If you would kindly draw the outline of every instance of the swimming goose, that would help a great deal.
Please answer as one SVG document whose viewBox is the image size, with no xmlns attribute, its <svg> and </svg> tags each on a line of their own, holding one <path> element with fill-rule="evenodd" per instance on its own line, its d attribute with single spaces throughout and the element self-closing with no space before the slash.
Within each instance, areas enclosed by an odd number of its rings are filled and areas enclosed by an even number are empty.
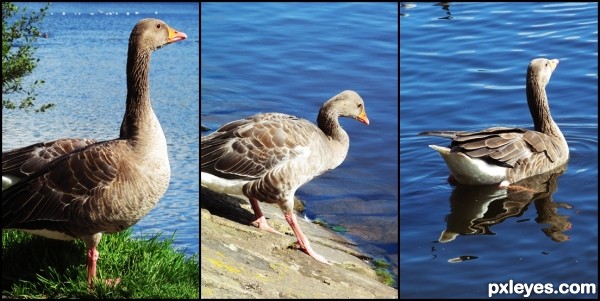
<svg viewBox="0 0 600 301">
<path fill-rule="evenodd" d="M 249 199 L 256 219 L 252 224 L 264 230 L 280 233 L 269 226 L 260 208 L 258 201 L 278 204 L 295 235 L 301 249 L 320 262 L 331 264 L 324 257 L 316 253 L 311 247 L 308 240 L 299 227 L 293 209 L 295 191 L 313 178 L 340 165 L 345 158 L 349 147 L 349 137 L 339 124 L 338 117 L 351 117 L 365 124 L 369 124 L 362 99 L 356 92 L 347 90 L 333 97 L 323 104 L 318 115 L 317 126 L 306 120 L 280 113 L 264 113 L 228 123 L 210 135 L 201 138 L 201 184 L 215 191 L 229 194 L 244 195 Z"/>
<path fill-rule="evenodd" d="M 498 127 L 490 128 L 477 132 L 453 131 L 441 131 L 423 132 L 419 134 L 443 137 L 452 139 L 450 148 L 431 145 L 429 146 L 438 151 L 445 161 L 451 173 L 451 179 L 463 184 L 474 185 L 499 184 L 504 187 L 526 178 L 552 170 L 566 163 L 569 157 L 569 151 L 567 143 L 561 131 L 551 116 L 545 89 L 559 61 L 555 59 L 536 58 L 531 61 L 528 67 L 526 79 L 526 90 L 527 100 L 534 125 L 534 130 L 530 130 L 518 128 Z"/>
<path fill-rule="evenodd" d="M 152 209 L 169 186 L 170 172 L 166 141 L 159 122 L 152 109 L 149 94 L 149 65 L 151 53 L 162 46 L 186 39 L 186 34 L 168 27 L 166 23 L 156 19 L 143 19 L 136 24 L 130 35 L 127 63 L 127 88 L 126 109 L 118 139 L 99 142 L 86 139 L 62 139 L 50 142 L 37 144 L 3 153 L 2 158 L 3 189 L 2 198 L 2 229 L 17 229 L 51 238 L 64 240 L 83 239 L 87 248 L 87 283 L 91 287 L 96 274 L 96 265 L 99 254 L 96 249 L 103 233 L 115 233 L 134 225 Z"/>
</svg>

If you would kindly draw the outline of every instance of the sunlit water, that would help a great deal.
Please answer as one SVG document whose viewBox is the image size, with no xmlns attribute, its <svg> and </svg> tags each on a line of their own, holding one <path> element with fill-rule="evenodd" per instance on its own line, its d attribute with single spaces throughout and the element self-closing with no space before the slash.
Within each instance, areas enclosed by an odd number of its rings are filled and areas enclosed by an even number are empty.
<svg viewBox="0 0 600 301">
<path fill-rule="evenodd" d="M 559 284 L 598 283 L 598 205 L 597 132 L 598 128 L 597 71 L 597 4 L 452 3 L 448 5 L 403 3 L 400 9 L 400 200 L 400 297 L 410 298 L 487 298 L 489 283 L 551 283 L 557 288 Z M 528 63 L 535 57 L 556 58 L 560 60 L 547 88 L 552 113 L 569 143 L 571 156 L 567 171 L 557 179 L 556 187 L 549 183 L 538 187 L 541 191 L 552 187 L 557 192 L 531 203 L 522 198 L 503 195 L 501 191 L 470 190 L 466 192 L 447 184 L 448 171 L 444 161 L 428 144 L 446 145 L 449 141 L 439 138 L 417 136 L 418 132 L 430 130 L 475 130 L 493 126 L 532 127 L 525 95 L 525 75 Z M 552 294 L 532 295 L 537 298 L 598 298 L 597 294 Z M 497 297 L 518 297 L 524 294 L 497 295 Z"/>
</svg>

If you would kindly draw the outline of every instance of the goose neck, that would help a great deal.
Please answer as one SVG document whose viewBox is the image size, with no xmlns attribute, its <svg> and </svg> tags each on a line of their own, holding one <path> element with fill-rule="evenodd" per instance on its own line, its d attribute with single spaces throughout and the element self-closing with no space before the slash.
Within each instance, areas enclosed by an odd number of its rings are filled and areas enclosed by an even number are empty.
<svg viewBox="0 0 600 301">
<path fill-rule="evenodd" d="M 347 133 L 343 130 L 338 121 L 339 113 L 333 110 L 329 110 L 325 107 L 320 110 L 317 120 L 318 127 L 322 130 L 324 134 L 333 140 L 343 142 L 349 140 Z"/>
<path fill-rule="evenodd" d="M 545 90 L 545 86 L 537 81 L 529 73 L 528 75 L 526 87 L 527 99 L 534 125 L 535 130 L 546 134 L 558 137 L 564 137 L 551 115 L 546 92 Z"/>
<path fill-rule="evenodd" d="M 138 137 L 143 134 L 145 128 L 148 124 L 148 119 L 152 119 L 154 114 L 151 107 L 149 92 L 149 73 L 150 51 L 145 51 L 135 47 L 130 44 L 127 65 L 127 89 L 126 110 L 121 128 L 120 138 L 125 139 L 130 139 Z"/>
</svg>

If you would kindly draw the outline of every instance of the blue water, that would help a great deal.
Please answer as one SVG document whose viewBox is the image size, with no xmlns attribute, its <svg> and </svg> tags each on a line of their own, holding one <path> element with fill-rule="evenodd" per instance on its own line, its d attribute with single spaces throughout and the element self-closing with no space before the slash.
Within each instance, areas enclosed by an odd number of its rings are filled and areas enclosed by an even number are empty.
<svg viewBox="0 0 600 301">
<path fill-rule="evenodd" d="M 371 125 L 367 126 L 346 117 L 339 121 L 350 136 L 350 149 L 346 160 L 336 169 L 313 180 L 299 189 L 295 195 L 306 201 L 306 211 L 309 218 L 320 218 L 332 224 L 342 225 L 349 230 L 345 234 L 371 255 L 390 260 L 397 274 L 398 250 L 398 176 L 398 112 L 398 3 L 201 3 L 201 10 L 201 120 L 202 124 L 214 130 L 225 123 L 262 112 L 280 112 L 295 115 L 314 122 L 323 102 L 345 89 L 355 90 L 362 96 Z"/>
<path fill-rule="evenodd" d="M 126 65 L 128 41 L 131 30 L 140 19 L 151 17 L 161 19 L 174 28 L 184 32 L 189 36 L 187 40 L 164 47 L 152 55 L 150 78 L 150 92 L 154 110 L 160 121 L 168 143 L 172 175 L 169 189 L 154 209 L 134 227 L 134 235 L 151 235 L 157 232 L 162 232 L 169 237 L 176 231 L 174 246 L 189 255 L 199 252 L 199 183 L 198 179 L 199 69 L 199 5 L 195 3 L 167 3 L 53 3 L 40 30 L 49 34 L 49 38 L 38 39 L 36 55 L 40 60 L 36 69 L 28 80 L 43 79 L 46 83 L 36 90 L 38 103 L 54 102 L 57 107 L 43 114 L 26 113 L 21 111 L 2 110 L 2 151 L 59 138 L 93 138 L 101 140 L 117 138 L 125 108 L 126 86 Z M 32 8 L 40 8 L 40 3 L 26 5 Z"/>
<path fill-rule="evenodd" d="M 405 298 L 487 298 L 488 282 L 553 284 L 598 283 L 598 97 L 598 3 L 551 4 L 511 3 L 451 3 L 446 6 L 427 3 L 402 3 L 400 10 L 400 234 L 400 297 Z M 469 224 L 483 203 L 498 196 L 496 192 L 473 190 L 465 194 L 447 183 L 448 170 L 438 153 L 429 148 L 429 144 L 444 145 L 448 142 L 441 138 L 417 136 L 418 132 L 430 130 L 475 130 L 493 126 L 532 127 L 525 96 L 525 74 L 528 63 L 535 57 L 556 58 L 560 60 L 547 88 L 551 111 L 569 144 L 571 157 L 566 173 L 559 177 L 557 190 L 545 203 L 537 201 L 521 208 L 516 215 L 483 223 L 498 206 L 490 205 L 489 211 L 474 224 Z M 598 298 L 597 294 L 533 294 L 533 298 Z M 457 231 L 456 226 L 465 222 L 466 226 L 457 229 L 463 234 L 446 243 L 438 243 L 443 230 Z M 544 233 L 553 225 L 564 226 L 559 230 Z M 496 297 L 522 297 L 523 293 Z"/>
</svg>

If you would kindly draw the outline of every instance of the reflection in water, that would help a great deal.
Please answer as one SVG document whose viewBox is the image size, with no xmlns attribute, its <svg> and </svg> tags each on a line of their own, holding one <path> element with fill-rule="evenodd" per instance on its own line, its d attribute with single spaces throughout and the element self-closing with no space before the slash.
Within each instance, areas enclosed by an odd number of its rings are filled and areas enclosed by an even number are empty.
<svg viewBox="0 0 600 301">
<path fill-rule="evenodd" d="M 400 17 L 408 17 L 409 15 L 406 11 L 413 8 L 417 7 L 417 3 L 407 2 L 401 2 L 400 5 Z M 439 6 L 446 12 L 446 16 L 442 17 L 437 18 L 439 19 L 445 19 L 450 20 L 453 18 L 449 9 L 450 7 L 450 2 L 440 2 L 433 5 L 438 6 Z"/>
<path fill-rule="evenodd" d="M 473 260 L 479 258 L 476 256 L 471 256 L 465 255 L 467 256 L 461 256 L 454 258 L 449 259 L 448 262 L 451 263 L 457 263 L 469 260 Z"/>
<path fill-rule="evenodd" d="M 514 184 L 505 189 L 500 188 L 496 185 L 476 186 L 460 185 L 456 186 L 450 198 L 451 208 L 450 214 L 446 216 L 447 227 L 440 236 L 439 242 L 444 243 L 452 241 L 459 235 L 474 235 L 479 234 L 494 235 L 490 227 L 501 222 L 510 217 L 522 215 L 530 203 L 534 203 L 538 215 L 536 222 L 550 225 L 542 230 L 548 237 L 557 242 L 567 241 L 569 237 L 563 233 L 572 228 L 567 216 L 558 215 L 558 207 L 570 209 L 573 207 L 565 203 L 554 203 L 551 196 L 557 189 L 557 179 L 566 169 L 566 164 L 554 170 L 534 177 L 525 179 Z"/>
<path fill-rule="evenodd" d="M 447 16 L 438 18 L 439 19 L 445 19 L 450 20 L 453 18 L 449 9 L 450 5 L 450 2 L 440 2 L 435 4 L 435 5 L 440 6 L 445 12 L 446 10 L 446 15 Z"/>
</svg>

